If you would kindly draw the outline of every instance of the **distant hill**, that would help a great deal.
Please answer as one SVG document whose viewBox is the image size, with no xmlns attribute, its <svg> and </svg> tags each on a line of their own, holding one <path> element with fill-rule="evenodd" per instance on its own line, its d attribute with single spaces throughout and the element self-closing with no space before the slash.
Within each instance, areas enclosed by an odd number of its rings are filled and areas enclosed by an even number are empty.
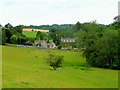
<svg viewBox="0 0 120 90">
<path fill-rule="evenodd" d="M 39 29 L 50 30 L 52 28 L 61 28 L 67 26 L 73 26 L 75 24 L 63 24 L 57 25 L 59 24 L 54 24 L 52 25 L 38 25 L 40 26 L 32 25 L 26 26 L 26 28 L 30 28 Z"/>
</svg>

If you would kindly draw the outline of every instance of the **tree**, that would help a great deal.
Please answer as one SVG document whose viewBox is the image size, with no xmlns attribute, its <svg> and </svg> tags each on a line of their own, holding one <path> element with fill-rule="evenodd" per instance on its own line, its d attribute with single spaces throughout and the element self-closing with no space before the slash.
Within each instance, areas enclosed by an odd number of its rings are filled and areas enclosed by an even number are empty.
<svg viewBox="0 0 120 90">
<path fill-rule="evenodd" d="M 5 29 L 7 39 L 6 42 L 9 43 L 10 43 L 10 39 L 12 35 L 11 31 L 9 29 Z"/>
<path fill-rule="evenodd" d="M 49 66 L 53 67 L 53 70 L 55 70 L 59 67 L 62 67 L 63 56 L 57 55 L 56 55 L 53 53 L 48 53 L 50 54 L 46 57 L 45 58 L 46 62 L 50 65 Z"/>
<path fill-rule="evenodd" d="M 114 16 L 114 20 L 117 22 L 120 21 L 120 15 L 119 15 L 115 17 Z"/>
<path fill-rule="evenodd" d="M 81 29 L 81 25 L 80 22 L 77 22 L 74 26 L 74 31 L 77 32 Z"/>
<path fill-rule="evenodd" d="M 22 35 L 22 32 L 23 26 L 16 26 L 15 28 L 14 26 L 12 30 L 11 30 L 13 34 L 21 33 Z"/>
<path fill-rule="evenodd" d="M 6 42 L 9 43 L 10 43 L 10 39 L 13 34 L 12 33 L 13 26 L 9 23 L 4 26 L 6 34 L 7 39 Z"/>
<path fill-rule="evenodd" d="M 17 44 L 18 43 L 18 39 L 16 35 L 12 35 L 14 36 L 11 36 L 10 41 L 12 44 Z"/>
<path fill-rule="evenodd" d="M 78 34 L 77 41 L 79 48 L 83 48 L 84 51 L 84 55 L 86 58 L 87 63 L 92 66 L 96 67 L 109 68 L 111 69 L 116 68 L 118 69 L 120 65 L 119 55 L 117 54 L 119 54 L 118 49 L 119 51 L 119 43 L 118 45 L 119 39 L 117 30 L 105 29 L 103 32 L 99 26 L 99 25 L 91 23 L 92 24 L 87 25 L 87 29 L 86 27 L 85 30 L 81 30 Z"/>
<path fill-rule="evenodd" d="M 47 33 L 42 32 L 38 31 L 36 37 L 37 40 L 50 40 L 50 35 Z"/>
<path fill-rule="evenodd" d="M 120 29 L 120 15 L 118 16 L 117 16 L 114 18 L 114 22 L 112 24 L 108 25 L 111 29 L 115 29 L 116 30 Z"/>
<path fill-rule="evenodd" d="M 7 28 L 12 28 L 13 26 L 9 23 L 4 26 Z"/>
<path fill-rule="evenodd" d="M 42 32 L 38 31 L 36 36 L 36 40 L 37 39 L 43 40 L 44 38 L 44 36 Z"/>
<path fill-rule="evenodd" d="M 118 41 L 119 40 L 118 37 L 118 33 L 114 30 L 108 30 L 105 32 L 104 33 L 102 38 L 98 38 L 95 42 L 94 49 L 95 47 L 94 55 L 93 53 L 93 58 L 95 58 L 93 62 L 98 66 L 101 67 L 106 67 L 112 69 L 117 68 L 118 70 L 119 63 L 120 61 L 118 57 L 119 57 L 118 54 L 119 54 L 118 52 L 119 48 Z"/>
<path fill-rule="evenodd" d="M 0 31 L 1 33 L 0 34 L 2 34 L 2 36 L 1 35 L 0 37 L 2 37 L 2 42 L 3 46 L 5 44 L 7 39 L 6 34 L 4 29 L 3 29 L 1 30 Z"/>
<path fill-rule="evenodd" d="M 31 37 L 27 37 L 25 43 L 23 44 L 29 45 L 33 45 L 34 43 L 34 41 L 35 39 Z"/>
</svg>

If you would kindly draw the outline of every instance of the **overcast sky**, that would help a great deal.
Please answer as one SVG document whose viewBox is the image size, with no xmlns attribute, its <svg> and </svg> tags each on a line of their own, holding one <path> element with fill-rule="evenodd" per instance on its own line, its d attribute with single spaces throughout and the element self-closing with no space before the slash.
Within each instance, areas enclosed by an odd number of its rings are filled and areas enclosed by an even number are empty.
<svg viewBox="0 0 120 90">
<path fill-rule="evenodd" d="M 98 23 L 103 24 L 109 24 L 113 22 L 113 18 L 118 15 L 118 1 L 120 0 L 0 0 L 0 23 L 3 25 L 7 24 L 5 23 L 10 23 L 15 26 L 16 25 L 22 24 L 25 25 L 32 25 L 55 24 L 74 24 L 78 21 L 82 22 L 80 23 L 89 22 L 95 20 L 97 20 Z"/>
</svg>

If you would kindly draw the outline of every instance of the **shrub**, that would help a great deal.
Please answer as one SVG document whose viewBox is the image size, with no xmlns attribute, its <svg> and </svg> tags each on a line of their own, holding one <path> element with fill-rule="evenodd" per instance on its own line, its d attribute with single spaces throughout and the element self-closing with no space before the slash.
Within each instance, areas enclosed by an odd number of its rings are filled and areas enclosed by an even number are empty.
<svg viewBox="0 0 120 90">
<path fill-rule="evenodd" d="M 19 42 L 17 41 L 18 39 L 16 35 L 13 35 L 10 39 L 11 43 L 13 44 L 17 44 Z"/>
<path fill-rule="evenodd" d="M 55 70 L 57 69 L 55 68 L 62 67 L 63 56 L 59 55 L 55 55 L 54 53 L 49 53 L 49 55 L 45 58 L 46 62 L 50 65 L 49 66 L 53 67 L 53 70 Z"/>
</svg>

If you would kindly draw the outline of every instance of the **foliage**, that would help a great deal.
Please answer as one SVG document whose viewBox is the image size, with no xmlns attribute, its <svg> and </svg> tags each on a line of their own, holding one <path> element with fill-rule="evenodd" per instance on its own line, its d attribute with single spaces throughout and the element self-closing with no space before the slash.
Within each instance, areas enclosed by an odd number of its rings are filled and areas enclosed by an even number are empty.
<svg viewBox="0 0 120 90">
<path fill-rule="evenodd" d="M 12 31 L 11 33 L 10 29 L 5 29 L 7 39 L 6 42 L 9 43 L 10 43 L 10 39 L 12 35 Z"/>
<path fill-rule="evenodd" d="M 18 43 L 18 39 L 16 35 L 12 35 L 14 36 L 11 36 L 10 41 L 12 44 L 17 44 Z"/>
<path fill-rule="evenodd" d="M 26 41 L 24 44 L 27 45 L 31 45 L 31 47 L 34 43 L 34 40 L 36 39 L 32 38 L 28 37 L 30 38 L 28 38 L 27 36 Z"/>
<path fill-rule="evenodd" d="M 80 22 L 77 22 L 74 26 L 74 31 L 77 32 L 81 29 L 81 25 Z"/>
<path fill-rule="evenodd" d="M 87 63 L 91 65 L 92 66 L 106 68 L 110 68 L 112 69 L 116 67 L 118 69 L 119 69 L 118 67 L 120 63 L 119 64 L 118 54 L 118 50 L 119 44 L 118 46 L 119 39 L 117 31 L 108 29 L 105 29 L 104 31 L 99 27 L 100 26 L 94 23 L 92 23 L 86 26 L 88 27 L 83 29 L 85 30 L 82 30 L 78 33 L 77 38 L 77 44 L 79 48 L 83 48 L 84 50 L 84 55 L 86 58 Z"/>
<path fill-rule="evenodd" d="M 59 46 L 58 44 L 58 49 L 61 49 L 64 45 L 63 41 L 62 43 L 61 41 Z"/>
<path fill-rule="evenodd" d="M 66 26 L 60 27 L 60 26 L 56 28 L 51 28 L 50 31 L 50 37 L 52 38 L 56 45 L 60 45 L 61 43 L 61 38 L 73 38 L 74 36 L 73 26 Z"/>
<path fill-rule="evenodd" d="M 36 40 L 50 40 L 50 37 L 48 33 L 46 33 L 38 31 L 36 35 Z"/>
<path fill-rule="evenodd" d="M 3 45 L 5 44 L 7 39 L 6 35 L 5 30 L 4 28 L 0 27 L 0 45 L 4 44 Z"/>
<path fill-rule="evenodd" d="M 108 26 L 112 29 L 118 30 L 119 28 L 120 30 L 120 21 L 115 21 L 117 22 L 114 22 Z"/>
<path fill-rule="evenodd" d="M 36 26 L 34 25 L 26 26 L 26 28 L 30 28 L 39 29 L 51 30 L 53 28 L 61 28 L 69 26 L 73 26 L 73 24 L 65 24 L 57 25 L 59 24 L 54 24 L 52 25 L 44 25 Z"/>
<path fill-rule="evenodd" d="M 37 40 L 43 40 L 44 38 L 43 33 L 39 31 L 38 30 L 36 37 Z"/>
<path fill-rule="evenodd" d="M 119 22 L 120 20 L 120 15 L 119 15 L 115 17 L 114 16 L 114 20 L 117 22 Z"/>
<path fill-rule="evenodd" d="M 120 62 L 119 64 L 120 61 L 118 57 L 119 57 L 118 48 L 119 47 L 118 43 L 119 41 L 118 37 L 118 33 L 113 30 L 109 30 L 105 32 L 104 33 L 102 38 L 98 38 L 96 42 L 95 40 L 95 46 L 94 44 L 95 51 L 94 51 L 96 56 L 94 57 L 96 57 L 96 61 L 93 63 L 96 64 L 98 66 L 103 67 L 107 67 L 113 69 L 120 69 L 119 66 Z"/>
<path fill-rule="evenodd" d="M 2 32 L 2 44 L 4 45 L 5 44 L 7 39 L 6 35 L 5 30 L 0 31 Z"/>
<path fill-rule="evenodd" d="M 13 28 L 12 33 L 14 34 L 21 33 L 22 35 L 22 31 L 23 27 L 21 26 L 17 26 Z"/>
<path fill-rule="evenodd" d="M 45 58 L 47 63 L 49 64 L 49 66 L 53 67 L 54 71 L 55 70 L 57 69 L 55 68 L 62 67 L 63 57 L 64 56 L 56 55 L 53 53 L 49 53 L 49 55 Z"/>
<path fill-rule="evenodd" d="M 23 35 L 19 35 L 18 38 L 18 44 L 24 44 L 22 45 L 26 44 L 26 42 L 28 39 Z"/>
<path fill-rule="evenodd" d="M 8 22 L 5 26 L 5 27 L 10 29 L 14 27 L 9 23 Z"/>
<path fill-rule="evenodd" d="M 112 29 L 119 30 L 120 28 L 120 15 L 119 15 L 114 18 L 114 22 L 111 24 L 107 26 Z"/>
</svg>

